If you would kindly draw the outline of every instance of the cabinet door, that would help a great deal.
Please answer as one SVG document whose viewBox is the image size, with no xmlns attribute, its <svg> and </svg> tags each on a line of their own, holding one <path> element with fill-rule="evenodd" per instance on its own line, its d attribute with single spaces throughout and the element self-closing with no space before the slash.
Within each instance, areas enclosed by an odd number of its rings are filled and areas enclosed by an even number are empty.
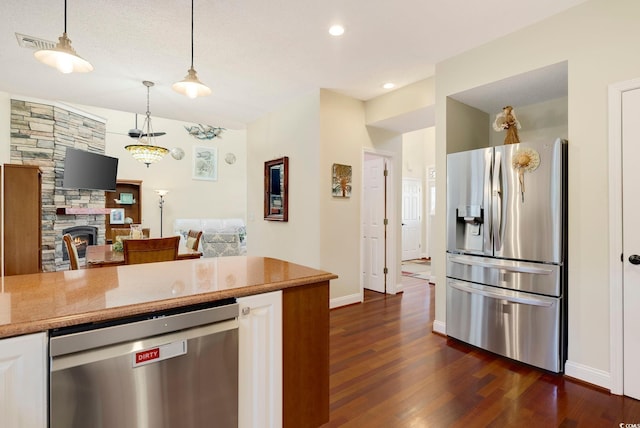
<svg viewBox="0 0 640 428">
<path fill-rule="evenodd" d="M 6 164 L 4 170 L 4 261 L 5 275 L 14 275 L 36 273 L 41 271 L 41 174 L 40 169 L 36 166 Z"/>
<path fill-rule="evenodd" d="M 39 333 L 0 340 L 0 413 L 3 426 L 21 428 L 47 428 L 46 384 L 47 372 L 46 366 L 47 352 L 47 338 L 45 333 Z"/>
<path fill-rule="evenodd" d="M 282 291 L 277 291 L 237 299 L 240 307 L 239 326 L 239 428 L 278 428 L 282 426 Z"/>
</svg>

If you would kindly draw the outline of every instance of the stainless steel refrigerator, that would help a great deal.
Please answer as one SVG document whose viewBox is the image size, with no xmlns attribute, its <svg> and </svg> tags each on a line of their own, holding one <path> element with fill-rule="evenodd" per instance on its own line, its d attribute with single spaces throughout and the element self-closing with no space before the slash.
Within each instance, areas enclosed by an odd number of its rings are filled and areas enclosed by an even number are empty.
<svg viewBox="0 0 640 428">
<path fill-rule="evenodd" d="M 447 296 L 446 335 L 498 354 L 554 372 L 563 372 L 566 357 L 567 269 L 567 141 L 558 139 L 549 142 L 522 143 L 449 154 L 447 158 Z"/>
</svg>

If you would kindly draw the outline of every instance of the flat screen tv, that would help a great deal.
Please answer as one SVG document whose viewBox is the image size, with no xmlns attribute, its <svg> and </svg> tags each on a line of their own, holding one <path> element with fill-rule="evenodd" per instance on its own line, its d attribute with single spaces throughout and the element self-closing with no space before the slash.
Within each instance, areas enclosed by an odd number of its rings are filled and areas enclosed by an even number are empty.
<svg viewBox="0 0 640 428">
<path fill-rule="evenodd" d="M 118 162 L 117 158 L 107 156 L 82 150 L 67 148 L 64 164 L 63 182 L 61 187 L 69 189 L 82 189 L 112 191 L 116 191 L 116 182 Z"/>
</svg>

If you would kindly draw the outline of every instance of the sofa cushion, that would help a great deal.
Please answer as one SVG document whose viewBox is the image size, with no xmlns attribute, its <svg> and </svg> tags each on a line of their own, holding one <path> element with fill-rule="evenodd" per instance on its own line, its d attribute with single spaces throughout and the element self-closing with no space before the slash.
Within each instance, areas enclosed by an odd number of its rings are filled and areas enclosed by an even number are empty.
<svg viewBox="0 0 640 428">
<path fill-rule="evenodd" d="M 214 233 L 204 232 L 202 236 L 202 241 L 209 243 L 234 243 L 239 242 L 239 237 L 237 233 L 229 232 L 216 232 Z"/>
</svg>

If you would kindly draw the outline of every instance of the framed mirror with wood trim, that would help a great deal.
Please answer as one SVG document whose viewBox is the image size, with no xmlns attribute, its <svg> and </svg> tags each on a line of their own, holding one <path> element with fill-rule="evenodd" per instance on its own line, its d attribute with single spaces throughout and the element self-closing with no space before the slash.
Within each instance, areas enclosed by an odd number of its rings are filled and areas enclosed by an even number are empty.
<svg viewBox="0 0 640 428">
<path fill-rule="evenodd" d="M 271 221 L 288 221 L 288 174 L 289 166 L 288 157 L 283 157 L 274 160 L 266 161 L 264 165 L 264 219 Z"/>
</svg>

